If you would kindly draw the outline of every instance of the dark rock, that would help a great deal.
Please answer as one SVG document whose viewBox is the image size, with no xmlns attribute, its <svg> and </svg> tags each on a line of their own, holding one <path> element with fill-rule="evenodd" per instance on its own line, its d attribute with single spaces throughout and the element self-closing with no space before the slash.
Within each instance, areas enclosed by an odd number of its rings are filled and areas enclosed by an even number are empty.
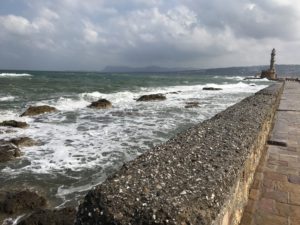
<svg viewBox="0 0 300 225">
<path fill-rule="evenodd" d="M 90 108 L 105 109 L 111 108 L 112 106 L 111 102 L 105 99 L 98 99 L 100 100 L 91 103 L 88 107 Z"/>
<path fill-rule="evenodd" d="M 0 141 L 0 163 L 2 162 L 6 162 L 12 160 L 21 155 L 21 152 L 18 147 L 11 143 L 6 141 Z"/>
<path fill-rule="evenodd" d="M 169 92 L 166 94 L 178 94 L 182 92 L 180 91 L 177 91 L 173 92 Z"/>
<path fill-rule="evenodd" d="M 191 102 L 186 102 L 185 108 L 194 108 L 199 107 L 200 103 L 195 101 Z"/>
<path fill-rule="evenodd" d="M 4 121 L 0 123 L 0 126 L 12 127 L 21 128 L 25 128 L 29 126 L 26 122 L 22 122 L 13 120 L 7 120 L 9 121 Z"/>
<path fill-rule="evenodd" d="M 142 95 L 139 99 L 138 97 L 137 101 L 157 101 L 166 100 L 166 97 L 162 94 L 151 94 L 149 95 Z"/>
<path fill-rule="evenodd" d="M 19 147 L 29 147 L 37 144 L 36 141 L 35 141 L 32 139 L 28 137 L 21 137 L 19 138 L 15 138 L 10 140 L 10 142 Z"/>
<path fill-rule="evenodd" d="M 203 87 L 202 91 L 203 90 L 212 90 L 213 91 L 222 90 L 222 88 L 206 87 Z"/>
<path fill-rule="evenodd" d="M 27 190 L 22 190 L 24 191 L 8 192 L 0 192 L 0 212 L 8 214 L 12 214 L 29 211 L 29 210 L 33 210 L 45 207 L 47 203 L 45 198 L 34 192 Z"/>
<path fill-rule="evenodd" d="M 74 208 L 69 207 L 69 208 L 56 209 L 52 210 L 48 209 L 42 209 L 34 211 L 33 213 L 20 219 L 20 221 L 16 224 L 19 225 L 73 225 L 74 223 L 75 218 L 76 214 L 76 209 Z"/>
<path fill-rule="evenodd" d="M 21 117 L 26 116 L 33 116 L 45 113 L 48 113 L 57 111 L 58 110 L 54 107 L 53 107 L 47 105 L 43 105 L 41 106 L 29 106 L 29 107 L 24 113 L 20 115 Z"/>
</svg>

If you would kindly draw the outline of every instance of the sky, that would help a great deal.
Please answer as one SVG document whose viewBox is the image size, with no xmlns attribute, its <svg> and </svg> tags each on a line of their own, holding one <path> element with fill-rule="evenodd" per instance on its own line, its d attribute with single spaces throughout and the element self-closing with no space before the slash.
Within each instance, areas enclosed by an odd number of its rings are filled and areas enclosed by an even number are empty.
<svg viewBox="0 0 300 225">
<path fill-rule="evenodd" d="M 296 0 L 166 0 L 0 0 L 0 69 L 66 70 L 100 70 L 107 66 L 125 66 L 140 67 L 153 65 L 165 67 L 205 68 L 239 66 L 264 65 L 269 63 L 272 48 L 277 48 L 276 64 L 300 64 L 300 3 Z"/>
</svg>

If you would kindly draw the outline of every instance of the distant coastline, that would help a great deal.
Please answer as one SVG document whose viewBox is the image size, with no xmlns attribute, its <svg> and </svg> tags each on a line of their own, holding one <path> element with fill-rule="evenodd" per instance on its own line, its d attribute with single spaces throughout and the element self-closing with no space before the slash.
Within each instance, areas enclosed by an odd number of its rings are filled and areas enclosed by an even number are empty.
<svg viewBox="0 0 300 225">
<path fill-rule="evenodd" d="M 192 72 L 192 73 L 196 72 L 200 75 L 235 75 L 252 76 L 256 74 L 269 67 L 269 65 L 257 65 L 255 66 L 245 66 L 229 67 L 207 68 L 202 69 L 200 68 L 176 67 L 177 68 L 154 66 L 137 67 L 121 66 L 108 66 L 101 70 L 44 70 L 22 69 L 0 69 L 0 73 L 17 72 L 25 73 L 28 72 L 52 72 L 79 72 L 102 73 L 169 73 Z M 286 76 L 284 75 L 293 76 L 300 76 L 300 65 L 296 65 L 292 64 L 291 65 L 285 64 L 276 65 L 276 69 L 279 76 Z"/>
<path fill-rule="evenodd" d="M 147 73 L 151 73 L 156 72 L 160 73 L 175 72 L 189 72 L 189 71 L 193 72 L 197 71 L 197 73 L 205 75 L 246 75 L 244 76 L 254 75 L 269 67 L 268 65 L 260 65 L 256 66 L 247 66 L 235 67 L 213 68 L 202 69 L 188 68 L 170 68 L 154 66 L 142 67 L 137 67 L 115 66 L 108 66 L 100 72 L 111 73 L 140 73 L 138 72 Z M 279 75 L 296 75 L 300 76 L 300 65 L 276 65 L 276 69 Z"/>
</svg>

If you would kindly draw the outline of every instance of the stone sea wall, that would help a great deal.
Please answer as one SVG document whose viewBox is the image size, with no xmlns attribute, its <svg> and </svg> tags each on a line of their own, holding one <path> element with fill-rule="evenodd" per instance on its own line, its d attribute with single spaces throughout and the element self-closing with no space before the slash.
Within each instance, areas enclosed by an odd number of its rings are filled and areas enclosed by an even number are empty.
<svg viewBox="0 0 300 225">
<path fill-rule="evenodd" d="M 103 183 L 89 191 L 84 200 L 79 207 L 76 220 L 76 225 L 93 225 L 97 224 L 114 225 L 141 225 L 164 224 L 193 225 L 235 225 L 239 223 L 243 208 L 248 198 L 248 191 L 261 155 L 264 149 L 283 88 L 283 83 L 278 83 L 264 89 L 234 105 L 210 119 L 194 126 L 171 139 L 165 143 L 157 146 L 134 160 L 124 165 L 117 173 L 110 177 Z"/>
</svg>

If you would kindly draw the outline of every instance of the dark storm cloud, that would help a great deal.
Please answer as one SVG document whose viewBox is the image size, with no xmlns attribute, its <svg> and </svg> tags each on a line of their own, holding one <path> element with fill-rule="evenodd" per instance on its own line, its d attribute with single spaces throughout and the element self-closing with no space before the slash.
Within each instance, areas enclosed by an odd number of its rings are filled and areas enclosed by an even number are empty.
<svg viewBox="0 0 300 225">
<path fill-rule="evenodd" d="M 84 1 L 76 0 L 6 0 L 0 11 L 0 68 L 56 69 L 84 69 L 93 70 L 100 69 L 107 65 L 121 65 L 142 66 L 146 65 L 208 67 L 262 64 L 268 63 L 269 52 L 274 46 L 279 50 L 279 63 L 297 63 L 299 42 L 300 8 L 295 0 L 256 0 L 250 1 L 242 0 L 205 0 L 173 0 L 169 1 L 155 0 L 130 0 L 126 1 L 112 0 L 88 0 Z"/>
</svg>

